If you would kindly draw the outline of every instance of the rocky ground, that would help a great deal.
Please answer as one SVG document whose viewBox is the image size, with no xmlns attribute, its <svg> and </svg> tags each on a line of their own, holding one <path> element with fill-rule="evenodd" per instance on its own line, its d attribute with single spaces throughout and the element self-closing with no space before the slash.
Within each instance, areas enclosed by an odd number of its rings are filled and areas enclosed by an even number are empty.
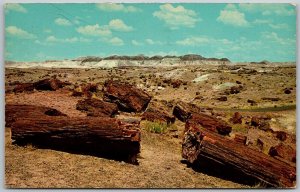
<svg viewBox="0 0 300 192">
<path fill-rule="evenodd" d="M 34 68 L 26 69 L 6 68 L 6 104 L 31 104 L 52 107 L 72 117 L 82 117 L 87 115 L 76 109 L 77 102 L 85 97 L 100 99 L 104 96 L 102 89 L 107 79 L 119 80 L 134 85 L 138 88 L 147 92 L 152 97 L 149 107 L 154 103 L 158 103 L 166 105 L 170 108 L 174 107 L 179 101 L 196 105 L 201 108 L 206 109 L 206 113 L 229 123 L 232 127 L 232 131 L 229 136 L 233 138 L 238 134 L 248 135 L 249 146 L 255 149 L 267 154 L 270 148 L 278 143 L 274 131 L 283 131 L 291 136 L 287 139 L 286 144 L 292 146 L 295 141 L 296 125 L 296 67 L 267 64 L 253 64 L 241 65 L 217 65 L 174 67 L 127 67 L 106 69 L 102 68 L 80 69 L 64 69 Z M 5 167 L 6 186 L 11 188 L 26 187 L 60 187 L 84 188 L 88 187 L 105 188 L 210 188 L 233 188 L 264 187 L 259 183 L 248 184 L 233 178 L 228 178 L 199 170 L 194 170 L 181 162 L 181 146 L 184 128 L 184 123 L 176 119 L 174 124 L 166 128 L 165 132 L 155 133 L 147 128 L 148 121 L 141 121 L 142 138 L 141 143 L 141 152 L 138 158 L 139 164 L 138 166 L 108 159 L 44 149 L 38 149 L 30 146 L 22 147 L 11 144 L 10 133 L 10 128 L 6 128 L 5 133 L 6 138 Z M 18 83 L 32 83 L 49 77 L 54 77 L 69 84 L 63 88 L 55 91 L 33 91 L 17 93 L 13 90 Z M 74 92 L 84 92 L 83 88 L 88 83 L 97 84 L 96 90 L 90 95 L 83 94 L 75 97 Z M 129 113 L 121 112 L 116 118 L 122 118 L 126 116 L 141 118 L 142 113 Z M 263 125 L 259 125 L 254 128 L 248 129 L 254 117 L 258 117 L 259 122 L 263 121 Z M 232 119 L 237 111 L 243 117 L 240 123 L 233 123 Z M 258 138 L 262 142 L 264 147 L 257 143 Z"/>
</svg>

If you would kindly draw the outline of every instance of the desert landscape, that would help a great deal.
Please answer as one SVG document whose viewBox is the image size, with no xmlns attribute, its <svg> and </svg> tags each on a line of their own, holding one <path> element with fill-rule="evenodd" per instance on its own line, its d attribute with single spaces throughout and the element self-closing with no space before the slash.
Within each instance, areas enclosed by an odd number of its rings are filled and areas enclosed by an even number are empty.
<svg viewBox="0 0 300 192">
<path fill-rule="evenodd" d="M 41 187 L 68 188 L 186 188 L 242 188 L 293 187 L 295 182 L 293 178 L 287 183 L 281 178 L 262 178 L 251 171 L 242 177 L 243 167 L 235 174 L 231 174 L 234 168 L 227 165 L 219 166 L 210 163 L 216 163 L 217 155 L 202 161 L 201 152 L 194 162 L 186 152 L 188 141 L 186 137 L 196 129 L 201 132 L 206 130 L 215 137 L 234 144 L 233 152 L 242 146 L 268 159 L 274 159 L 273 163 L 285 165 L 295 174 L 296 158 L 296 67 L 295 63 L 271 63 L 266 61 L 249 63 L 232 63 L 227 59 L 204 59 L 198 55 L 185 55 L 185 57 L 159 58 L 153 61 L 161 63 L 158 67 L 147 65 L 152 61 L 144 57 L 138 58 L 103 58 L 89 57 L 62 61 L 63 64 L 69 62 L 68 68 L 53 64 L 61 61 L 47 61 L 40 66 L 24 67 L 24 63 L 6 63 L 6 127 L 5 132 L 6 144 L 5 164 L 6 185 L 10 188 L 37 188 Z M 140 151 L 137 155 L 136 162 L 125 159 L 72 152 L 54 148 L 48 143 L 45 148 L 36 147 L 29 139 L 24 147 L 12 143 L 11 125 L 16 131 L 21 119 L 29 116 L 37 123 L 44 115 L 32 116 L 29 111 L 37 110 L 19 107 L 25 105 L 47 107 L 58 111 L 72 120 L 79 118 L 110 118 L 134 122 L 140 133 Z M 124 93 L 134 88 L 133 100 L 126 101 L 119 97 L 115 110 L 110 110 L 108 106 L 104 107 L 101 105 L 116 103 L 107 97 L 108 85 L 118 87 L 119 83 Z M 150 98 L 138 112 L 134 110 L 143 92 Z M 131 107 L 121 108 L 122 102 L 132 102 Z M 56 117 L 52 116 L 48 121 L 51 125 Z M 245 151 L 243 155 L 250 155 Z M 221 172 L 229 168 L 225 173 Z M 18 141 L 17 132 L 15 137 Z"/>
<path fill-rule="evenodd" d="M 5 31 L 4 67 L 5 71 L 5 141 L 5 188 L 10 189 L 30 188 L 91 189 L 125 188 L 130 189 L 192 189 L 209 188 L 296 189 L 296 75 L 297 45 L 296 30 L 297 16 L 295 3 L 105 3 L 82 3 L 4 3 Z"/>
</svg>

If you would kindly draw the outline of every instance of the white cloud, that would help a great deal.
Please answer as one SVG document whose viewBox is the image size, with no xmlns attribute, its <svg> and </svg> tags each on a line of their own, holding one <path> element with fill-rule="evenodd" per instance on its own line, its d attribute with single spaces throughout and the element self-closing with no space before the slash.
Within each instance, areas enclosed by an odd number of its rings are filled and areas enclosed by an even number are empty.
<svg viewBox="0 0 300 192">
<path fill-rule="evenodd" d="M 112 37 L 114 38 L 111 38 L 108 42 L 115 46 L 120 46 L 124 45 L 124 44 L 123 40 L 117 37 Z"/>
<path fill-rule="evenodd" d="M 100 26 L 97 24 L 93 25 L 88 25 L 79 27 L 75 30 L 78 30 L 76 31 L 84 35 L 93 36 L 107 36 L 111 35 L 111 31 L 106 27 Z"/>
<path fill-rule="evenodd" d="M 109 24 L 109 28 L 113 30 L 120 31 L 129 32 L 127 31 L 132 31 L 133 29 L 132 27 L 125 24 L 122 20 L 118 19 L 114 19 L 110 21 Z"/>
<path fill-rule="evenodd" d="M 144 44 L 135 40 L 132 40 L 131 42 L 133 45 L 138 46 L 142 45 Z"/>
<path fill-rule="evenodd" d="M 146 43 L 150 45 L 155 45 L 153 44 L 159 45 L 163 45 L 164 43 L 160 41 L 155 41 L 151 39 L 145 39 Z"/>
<path fill-rule="evenodd" d="M 251 4 L 239 4 L 239 7 L 243 10 L 247 11 L 248 12 L 261 12 L 263 16 L 264 15 L 270 15 L 274 14 L 282 16 L 290 16 L 295 14 L 295 6 L 293 6 L 289 4 L 280 4 L 276 3 L 268 4 L 260 3 L 262 4 L 249 3 Z"/>
<path fill-rule="evenodd" d="M 273 32 L 263 32 L 262 34 L 262 38 L 265 38 L 263 39 L 268 40 L 274 43 L 276 43 L 282 45 L 290 45 L 295 44 L 296 46 L 295 41 L 295 39 L 287 38 L 283 38 L 279 37 L 277 33 Z"/>
<path fill-rule="evenodd" d="M 90 40 L 85 38 L 79 37 L 81 38 L 74 37 L 70 38 L 66 38 L 62 39 L 61 38 L 57 38 L 54 36 L 48 36 L 45 41 L 51 43 L 68 43 L 83 42 L 90 42 Z M 36 40 L 35 44 L 36 43 L 39 44 L 43 44 L 45 43 L 38 41 L 40 40 Z"/>
<path fill-rule="evenodd" d="M 17 3 L 10 3 L 5 5 L 5 10 L 6 12 L 13 11 L 24 13 L 27 13 L 27 10 L 21 5 Z"/>
<path fill-rule="evenodd" d="M 22 29 L 15 26 L 9 26 L 5 28 L 6 32 L 6 33 L 12 36 L 14 36 L 18 38 L 25 39 L 32 39 L 36 38 L 36 35 L 30 33 Z"/>
<path fill-rule="evenodd" d="M 126 12 L 138 12 L 142 11 L 138 8 L 133 6 L 126 6 L 122 4 L 108 3 L 99 3 L 101 4 L 96 4 L 96 7 L 101 10 L 104 11 L 111 12 L 115 11 Z"/>
<path fill-rule="evenodd" d="M 270 27 L 274 29 L 287 29 L 288 27 L 288 25 L 284 23 L 280 23 L 282 24 L 269 24 Z"/>
<path fill-rule="evenodd" d="M 186 27 L 191 27 L 191 28 L 195 26 L 196 22 L 201 21 L 201 18 L 197 17 L 197 15 L 195 11 L 187 9 L 186 10 L 183 6 L 179 5 L 177 7 L 173 7 L 173 5 L 169 4 L 165 4 L 160 6 L 160 10 L 153 13 L 153 16 L 165 22 L 167 26 L 168 26 L 172 29 L 177 29 L 181 26 Z"/>
<path fill-rule="evenodd" d="M 231 4 L 228 4 L 224 9 L 220 11 L 220 15 L 219 16 L 216 20 L 225 24 L 241 27 L 244 27 L 249 26 L 249 22 L 246 20 L 245 15 L 244 13 L 238 11 L 235 5 Z"/>
<path fill-rule="evenodd" d="M 251 23 L 256 24 L 267 24 L 272 23 L 272 20 L 264 19 L 256 19 Z"/>
<path fill-rule="evenodd" d="M 54 22 L 58 25 L 65 26 L 71 26 L 72 24 L 70 21 L 64 18 L 57 18 L 57 20 L 56 18 Z"/>
<path fill-rule="evenodd" d="M 176 41 L 176 44 L 180 45 L 189 46 L 198 46 L 209 43 L 210 41 L 211 40 L 207 37 L 198 37 L 192 36 L 194 37 L 189 37 L 182 40 Z"/>
</svg>

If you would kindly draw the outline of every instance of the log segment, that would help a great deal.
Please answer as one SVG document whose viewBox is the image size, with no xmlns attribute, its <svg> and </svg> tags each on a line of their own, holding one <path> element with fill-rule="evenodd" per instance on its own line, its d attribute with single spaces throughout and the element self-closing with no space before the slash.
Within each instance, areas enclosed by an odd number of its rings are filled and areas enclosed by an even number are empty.
<svg viewBox="0 0 300 192">
<path fill-rule="evenodd" d="M 105 82 L 103 90 L 104 92 L 104 100 L 110 102 L 116 103 L 118 106 L 119 110 L 127 112 L 140 112 L 144 111 L 147 107 L 148 103 L 150 102 L 151 98 L 147 93 L 131 85 L 122 83 L 118 81 L 111 81 L 111 80 Z"/>
<path fill-rule="evenodd" d="M 182 146 L 182 157 L 188 160 L 190 163 L 194 164 L 201 161 L 201 159 L 206 159 L 206 161 L 210 161 L 226 167 L 230 170 L 238 171 L 242 178 L 242 175 L 246 175 L 264 182 L 269 186 L 273 187 L 288 188 L 296 187 L 296 169 L 295 164 L 283 162 L 265 154 L 250 148 L 226 137 L 195 125 L 191 125 L 186 132 Z"/>
<path fill-rule="evenodd" d="M 11 126 L 13 122 L 15 122 L 17 118 L 31 117 L 32 118 L 39 118 L 45 116 L 65 116 L 67 115 L 55 109 L 47 107 L 42 106 L 28 105 L 22 105 L 6 104 L 5 109 L 5 119 L 6 127 L 10 127 Z"/>
<path fill-rule="evenodd" d="M 83 118 L 57 117 L 51 117 L 29 118 L 22 118 L 13 123 L 11 131 L 14 144 L 22 145 L 31 144 L 37 147 L 64 151 L 68 152 L 108 157 L 115 159 L 122 160 L 135 164 L 137 163 L 137 155 L 140 151 L 140 132 L 138 124 L 131 124 L 112 118 L 96 117 L 98 118 L 87 117 Z"/>
</svg>

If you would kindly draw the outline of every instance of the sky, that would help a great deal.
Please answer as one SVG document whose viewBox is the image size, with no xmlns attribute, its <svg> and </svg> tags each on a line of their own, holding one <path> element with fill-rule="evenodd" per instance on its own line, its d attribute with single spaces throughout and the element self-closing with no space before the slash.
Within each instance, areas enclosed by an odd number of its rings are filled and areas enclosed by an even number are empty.
<svg viewBox="0 0 300 192">
<path fill-rule="evenodd" d="M 243 61 L 260 61 L 264 60 L 281 62 L 288 61 L 296 61 L 296 8 L 289 4 L 219 4 L 185 3 L 162 4 L 156 3 L 138 4 L 48 4 L 5 4 L 5 60 L 16 61 L 37 61 L 52 60 L 73 59 L 84 56 L 97 56 L 104 57 L 112 55 L 136 55 L 143 54 L 148 56 L 159 55 L 173 55 L 198 54 L 206 57 L 227 58 L 234 62 Z"/>
</svg>

